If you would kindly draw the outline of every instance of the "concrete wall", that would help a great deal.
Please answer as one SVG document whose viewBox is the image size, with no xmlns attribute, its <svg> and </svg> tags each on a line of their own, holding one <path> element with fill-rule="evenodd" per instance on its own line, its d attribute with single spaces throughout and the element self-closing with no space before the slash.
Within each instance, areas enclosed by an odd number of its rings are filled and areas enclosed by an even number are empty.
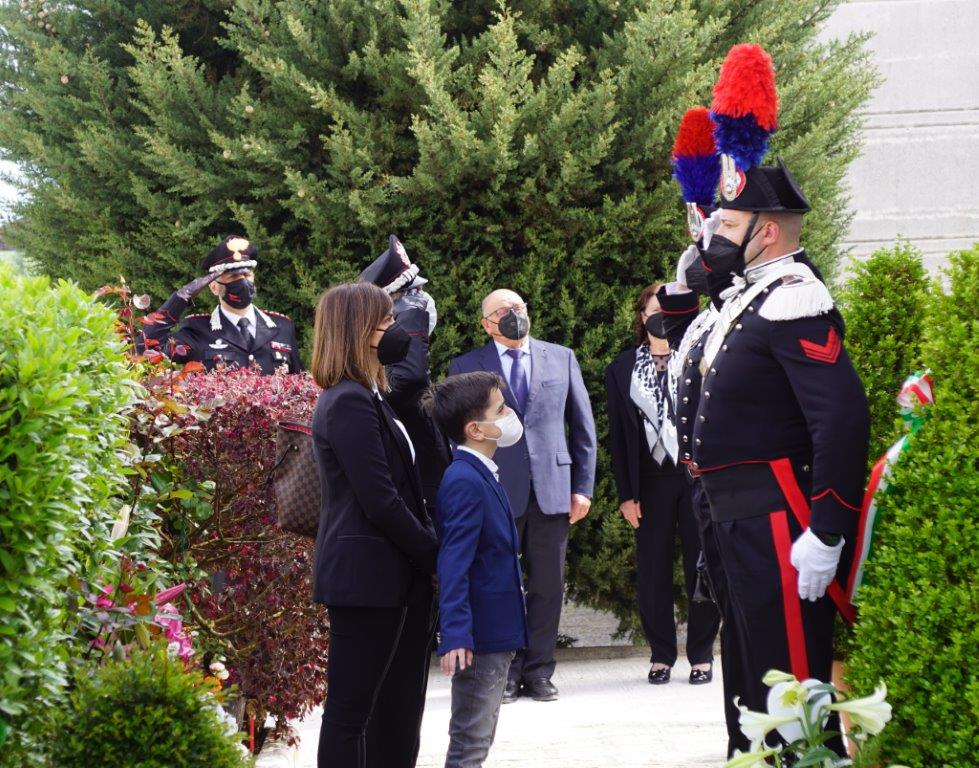
<svg viewBox="0 0 979 768">
<path fill-rule="evenodd" d="M 923 251 L 929 268 L 938 268 L 947 253 L 979 242 L 979 197 L 975 185 L 979 178 L 979 0 L 850 0 L 832 16 L 823 35 L 836 38 L 858 30 L 875 33 L 869 44 L 874 62 L 884 80 L 868 105 L 861 156 L 850 166 L 849 181 L 854 219 L 846 241 L 855 256 L 863 256 L 903 235 Z"/>
</svg>

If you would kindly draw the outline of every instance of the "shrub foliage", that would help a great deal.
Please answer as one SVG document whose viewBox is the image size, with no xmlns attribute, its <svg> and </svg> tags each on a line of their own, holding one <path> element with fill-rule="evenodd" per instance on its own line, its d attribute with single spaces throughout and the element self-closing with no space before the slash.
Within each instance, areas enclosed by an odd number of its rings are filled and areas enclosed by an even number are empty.
<svg viewBox="0 0 979 768">
<path fill-rule="evenodd" d="M 880 529 L 860 594 L 860 618 L 849 660 L 850 676 L 855 688 L 869 688 L 884 678 L 894 707 L 894 722 L 882 735 L 884 754 L 890 760 L 907 765 L 974 766 L 979 749 L 979 679 L 976 672 L 976 649 L 979 645 L 979 579 L 979 527 L 974 523 L 979 484 L 976 448 L 979 443 L 979 274 L 979 246 L 951 256 L 947 294 L 937 282 L 930 294 L 926 309 L 921 357 L 934 374 L 936 398 L 932 417 L 919 431 L 897 465 L 888 490 L 879 502 Z"/>
<path fill-rule="evenodd" d="M 76 287 L 44 277 L 15 276 L 9 267 L 0 264 L 0 721 L 10 725 L 11 743 L 4 746 L 0 762 L 15 765 L 51 706 L 60 698 L 65 681 L 66 661 L 73 648 L 70 642 L 67 595 L 105 547 L 116 511 L 113 500 L 124 484 L 120 455 L 128 438 L 128 422 L 124 412 L 136 399 L 136 388 L 127 370 L 115 327 L 114 315 Z"/>
</svg>

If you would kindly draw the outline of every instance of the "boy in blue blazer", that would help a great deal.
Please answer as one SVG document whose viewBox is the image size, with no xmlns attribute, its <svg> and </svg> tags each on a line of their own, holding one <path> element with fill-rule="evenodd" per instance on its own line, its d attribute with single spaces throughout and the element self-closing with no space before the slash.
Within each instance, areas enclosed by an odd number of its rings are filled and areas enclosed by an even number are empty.
<svg viewBox="0 0 979 768">
<path fill-rule="evenodd" d="M 497 373 L 475 372 L 450 377 L 432 388 L 428 407 L 438 428 L 458 446 L 452 463 L 445 472 L 437 497 L 436 518 L 440 544 L 437 564 L 441 637 L 438 649 L 444 673 L 452 677 L 450 741 L 445 768 L 479 768 L 485 760 L 494 737 L 510 662 L 516 650 L 527 646 L 527 633 L 517 534 L 507 495 L 500 483 L 493 457 L 497 449 L 518 443 L 524 429 L 515 412 L 506 405 L 502 392 L 505 383 Z"/>
</svg>

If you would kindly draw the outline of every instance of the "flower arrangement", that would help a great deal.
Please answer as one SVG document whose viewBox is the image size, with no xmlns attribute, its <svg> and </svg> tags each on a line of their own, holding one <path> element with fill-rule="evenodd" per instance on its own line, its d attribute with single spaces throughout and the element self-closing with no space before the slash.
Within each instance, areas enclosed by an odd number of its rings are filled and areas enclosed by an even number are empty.
<svg viewBox="0 0 979 768">
<path fill-rule="evenodd" d="M 735 754 L 723 768 L 764 768 L 771 765 L 778 766 L 837 768 L 874 765 L 877 758 L 873 740 L 891 719 L 892 707 L 886 700 L 886 686 L 882 682 L 869 697 L 850 698 L 831 684 L 812 679 L 801 681 L 791 674 L 771 669 L 762 680 L 770 689 L 767 701 L 767 712 L 752 711 L 735 700 L 739 708 L 741 730 L 751 743 L 751 752 Z M 848 714 L 852 727 L 846 736 L 855 743 L 855 757 L 841 757 L 828 744 L 841 733 L 827 729 L 833 715 Z M 772 746 L 769 737 L 774 731 L 782 743 Z"/>
</svg>

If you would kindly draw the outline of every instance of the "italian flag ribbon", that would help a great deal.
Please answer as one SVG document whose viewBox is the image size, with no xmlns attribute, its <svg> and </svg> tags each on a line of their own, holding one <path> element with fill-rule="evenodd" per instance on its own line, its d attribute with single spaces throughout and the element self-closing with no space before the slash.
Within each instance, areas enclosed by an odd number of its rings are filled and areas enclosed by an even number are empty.
<svg viewBox="0 0 979 768">
<path fill-rule="evenodd" d="M 928 409 L 935 401 L 933 383 L 929 369 L 909 376 L 904 382 L 896 398 L 902 420 L 907 433 L 895 442 L 873 466 L 862 504 L 853 565 L 848 585 L 847 592 L 851 604 L 855 603 L 856 596 L 863 579 L 865 564 L 873 547 L 877 520 L 877 502 L 888 486 L 888 479 L 894 465 L 907 448 L 911 438 L 920 428 L 925 421 Z"/>
</svg>

